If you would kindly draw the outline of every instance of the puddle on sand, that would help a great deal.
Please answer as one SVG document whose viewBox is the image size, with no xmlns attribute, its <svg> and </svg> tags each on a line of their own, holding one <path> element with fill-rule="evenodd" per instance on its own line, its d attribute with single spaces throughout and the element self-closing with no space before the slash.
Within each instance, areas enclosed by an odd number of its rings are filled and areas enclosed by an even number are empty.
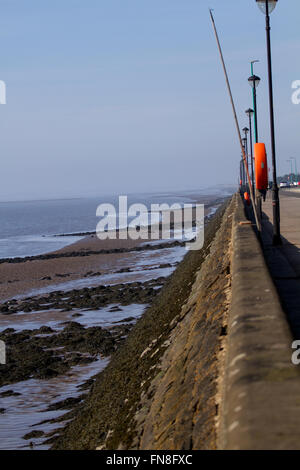
<svg viewBox="0 0 300 470">
<path fill-rule="evenodd" d="M 60 330 L 64 328 L 63 322 L 70 321 L 74 321 L 87 327 L 98 326 L 105 328 L 117 325 L 113 322 L 119 322 L 124 319 L 130 317 L 139 318 L 143 313 L 147 305 L 145 304 L 132 304 L 125 306 L 121 306 L 117 304 L 110 304 L 109 306 L 96 310 L 78 309 L 68 312 L 62 312 L 59 310 L 51 310 L 26 313 L 21 312 L 9 315 L 0 315 L 0 332 L 8 328 L 13 328 L 18 332 L 26 329 L 31 330 L 38 329 L 42 326 L 48 326 L 56 330 Z M 112 307 L 121 309 L 117 311 L 111 311 Z M 81 316 L 73 317 L 78 312 Z"/>
<path fill-rule="evenodd" d="M 34 444 L 33 449 L 48 449 L 50 445 L 43 444 L 45 438 L 33 438 L 27 441 L 21 438 L 26 434 L 35 430 L 43 431 L 48 433 L 63 426 L 64 423 L 45 424 L 34 426 L 44 420 L 56 418 L 66 413 L 68 410 L 57 410 L 49 412 L 43 412 L 49 405 L 70 397 L 75 397 L 83 393 L 76 387 L 104 369 L 109 362 L 109 358 L 96 360 L 97 361 L 72 368 L 67 375 L 47 380 L 29 380 L 5 386 L 0 388 L 0 393 L 10 390 L 21 394 L 16 396 L 0 398 L 1 406 L 6 411 L 0 417 L 0 449 L 12 450 L 17 449 L 31 449 L 30 442 Z M 131 263 L 126 265 L 134 271 L 126 273 L 105 274 L 95 277 L 66 282 L 36 290 L 18 297 L 23 298 L 59 290 L 67 291 L 76 288 L 97 286 L 101 284 L 106 285 L 139 281 L 143 282 L 149 280 L 169 276 L 175 269 L 174 264 L 180 261 L 186 253 L 185 247 L 177 247 L 169 249 L 153 250 L 145 252 L 140 252 Z M 119 305 L 113 304 L 98 310 L 73 310 L 69 312 L 50 310 L 9 315 L 0 315 L 0 331 L 10 327 L 18 331 L 26 329 L 37 329 L 44 325 L 49 326 L 57 330 L 64 327 L 60 324 L 66 321 L 75 321 L 87 327 L 92 326 L 101 326 L 106 328 L 117 325 L 119 321 L 129 317 L 137 318 L 142 315 L 147 305 L 135 304 L 120 307 L 121 310 L 111 311 L 111 307 L 115 307 Z M 170 264 L 174 266 L 167 268 L 159 268 L 159 264 Z M 76 313 L 81 313 L 80 317 L 72 316 Z"/>
<path fill-rule="evenodd" d="M 47 423 L 40 426 L 30 427 L 44 420 L 56 418 L 67 412 L 67 410 L 57 410 L 49 412 L 42 412 L 52 403 L 64 400 L 69 397 L 75 397 L 81 394 L 76 387 L 94 375 L 100 372 L 109 363 L 109 358 L 96 360 L 97 361 L 72 368 L 67 375 L 58 377 L 48 380 L 38 380 L 34 379 L 5 386 L 0 388 L 0 393 L 10 390 L 21 394 L 18 396 L 0 397 L 1 408 L 5 409 L 5 413 L 0 415 L 0 449 L 32 449 L 29 444 L 33 442 L 37 449 L 48 449 L 49 445 L 41 444 L 46 438 L 34 438 L 27 441 L 21 438 L 26 434 L 34 430 L 41 430 L 47 433 L 62 426 L 64 423 Z M 107 307 L 97 310 L 76 310 L 83 316 L 72 318 L 74 312 L 46 311 L 14 314 L 9 316 L 0 316 L 0 331 L 13 326 L 18 332 L 27 329 L 37 329 L 44 325 L 50 326 L 57 331 L 64 328 L 63 322 L 73 320 L 87 327 L 98 326 L 107 328 L 121 324 L 121 321 L 129 317 L 140 318 L 147 306 L 143 304 L 133 304 L 126 306 L 120 306 L 116 304 L 112 304 Z M 112 308 L 118 308 L 121 310 L 111 311 Z"/>
<path fill-rule="evenodd" d="M 181 261 L 187 252 L 186 247 L 173 247 L 175 248 L 149 251 L 143 252 L 139 252 L 137 257 L 132 261 L 128 262 L 123 266 L 121 262 L 117 269 L 128 268 L 133 270 L 131 272 L 111 273 L 104 273 L 98 276 L 87 277 L 50 285 L 29 291 L 24 294 L 13 296 L 14 299 L 19 300 L 31 297 L 45 294 L 57 291 L 63 291 L 67 292 L 76 289 L 91 287 L 95 287 L 101 285 L 112 285 L 124 283 L 125 284 L 138 281 L 143 282 L 156 279 L 160 277 L 169 277 L 176 268 L 175 264 Z M 160 264 L 171 264 L 171 267 L 159 268 Z"/>
<path fill-rule="evenodd" d="M 99 359 L 92 363 L 74 367 L 66 376 L 53 378 L 45 381 L 32 379 L 3 387 L 0 388 L 0 393 L 10 390 L 21 394 L 17 396 L 1 398 L 1 407 L 6 409 L 4 413 L 0 415 L 0 450 L 32 449 L 30 442 L 34 443 L 33 449 L 44 450 L 48 449 L 50 445 L 43 444 L 44 438 L 34 438 L 24 441 L 23 436 L 28 433 L 35 430 L 43 431 L 47 433 L 62 426 L 66 423 L 56 423 L 52 424 L 48 423 L 38 426 L 34 426 L 44 420 L 56 418 L 66 413 L 69 410 L 57 410 L 49 412 L 42 412 L 52 403 L 81 395 L 83 392 L 76 387 L 81 384 L 105 368 L 109 361 L 109 357 L 104 359 Z"/>
<path fill-rule="evenodd" d="M 175 267 L 171 268 L 164 268 L 123 273 L 119 273 L 97 276 L 90 278 L 84 278 L 54 285 L 47 286 L 43 288 L 33 290 L 22 296 L 14 296 L 14 299 L 20 300 L 24 298 L 36 296 L 58 291 L 68 292 L 74 289 L 79 289 L 87 287 L 95 287 L 101 285 L 127 284 L 135 281 L 143 282 L 161 277 L 167 277 L 174 271 Z"/>
</svg>

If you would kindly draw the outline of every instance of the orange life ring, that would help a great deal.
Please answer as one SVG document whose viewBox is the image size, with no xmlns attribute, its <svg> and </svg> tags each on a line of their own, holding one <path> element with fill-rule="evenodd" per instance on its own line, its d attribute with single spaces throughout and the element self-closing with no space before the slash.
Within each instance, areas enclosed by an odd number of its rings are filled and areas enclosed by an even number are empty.
<svg viewBox="0 0 300 470">
<path fill-rule="evenodd" d="M 248 206 L 249 204 L 250 206 L 250 196 L 248 192 L 245 192 L 244 194 L 244 198 Z"/>
<path fill-rule="evenodd" d="M 268 169 L 266 149 L 264 143 L 254 143 L 255 168 L 256 188 L 262 191 L 268 189 Z"/>
</svg>

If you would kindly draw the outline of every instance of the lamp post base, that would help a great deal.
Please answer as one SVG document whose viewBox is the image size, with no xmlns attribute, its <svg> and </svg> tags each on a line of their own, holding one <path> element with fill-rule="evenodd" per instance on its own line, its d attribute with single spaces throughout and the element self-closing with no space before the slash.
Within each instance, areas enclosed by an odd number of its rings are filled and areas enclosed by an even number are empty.
<svg viewBox="0 0 300 470">
<path fill-rule="evenodd" d="M 274 246 L 278 246 L 282 245 L 282 241 L 280 233 L 280 209 L 279 194 L 279 190 L 277 185 L 273 183 L 272 192 L 273 217 L 273 244 Z"/>
<path fill-rule="evenodd" d="M 282 245 L 282 241 L 281 237 L 275 234 L 273 236 L 273 246 L 280 246 Z"/>
</svg>

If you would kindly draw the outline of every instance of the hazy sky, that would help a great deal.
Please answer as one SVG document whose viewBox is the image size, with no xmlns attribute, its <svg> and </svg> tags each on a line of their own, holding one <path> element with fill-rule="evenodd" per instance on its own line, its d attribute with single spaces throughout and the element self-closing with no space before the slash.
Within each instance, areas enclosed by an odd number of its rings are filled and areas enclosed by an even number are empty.
<svg viewBox="0 0 300 470">
<path fill-rule="evenodd" d="M 7 83 L 7 105 L 0 105 L 0 136 L 1 170 L 0 200 L 58 197 L 151 191 L 196 189 L 220 183 L 237 183 L 240 153 L 227 94 L 207 8 L 215 8 L 215 17 L 222 43 L 242 128 L 247 124 L 245 109 L 252 105 L 251 92 L 247 79 L 250 74 L 249 60 L 259 59 L 255 72 L 263 79 L 258 91 L 260 140 L 265 141 L 269 150 L 269 132 L 264 17 L 253 0 L 25 0 L 0 0 L 0 79 Z M 299 22 L 300 0 L 280 0 L 271 18 L 278 163 L 279 174 L 289 170 L 288 158 L 297 157 L 300 169 L 299 132 L 300 105 L 293 105 L 291 83 L 300 78 L 299 62 L 300 42 Z"/>
</svg>

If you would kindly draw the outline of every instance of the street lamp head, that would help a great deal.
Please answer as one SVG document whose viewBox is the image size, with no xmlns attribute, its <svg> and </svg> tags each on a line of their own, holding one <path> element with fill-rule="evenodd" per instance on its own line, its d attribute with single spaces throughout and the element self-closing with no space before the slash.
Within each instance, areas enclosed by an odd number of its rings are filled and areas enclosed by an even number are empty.
<svg viewBox="0 0 300 470">
<path fill-rule="evenodd" d="M 244 129 L 243 127 L 243 132 L 247 135 L 249 131 L 249 130 L 246 126 Z"/>
<path fill-rule="evenodd" d="M 254 114 L 254 110 L 250 108 L 246 110 L 245 113 L 250 117 Z"/>
<path fill-rule="evenodd" d="M 267 3 L 268 5 L 268 11 L 270 15 L 275 8 L 277 4 L 278 0 L 256 0 L 256 2 L 261 11 L 265 14 L 267 13 Z"/>
<path fill-rule="evenodd" d="M 249 77 L 248 81 L 251 87 L 256 89 L 257 88 L 259 84 L 261 79 L 259 79 L 261 78 L 255 75 L 251 75 L 253 76 Z"/>
</svg>

